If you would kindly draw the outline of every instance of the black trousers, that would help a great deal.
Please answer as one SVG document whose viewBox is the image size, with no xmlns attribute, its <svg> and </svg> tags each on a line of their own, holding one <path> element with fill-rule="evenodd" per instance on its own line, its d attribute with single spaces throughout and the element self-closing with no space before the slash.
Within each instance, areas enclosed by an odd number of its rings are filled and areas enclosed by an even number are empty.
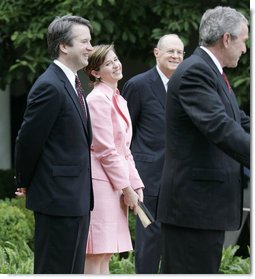
<svg viewBox="0 0 255 279">
<path fill-rule="evenodd" d="M 136 219 L 135 240 L 135 268 L 136 274 L 157 274 L 159 271 L 159 266 L 161 254 L 160 239 L 161 232 L 160 227 L 160 223 L 158 222 L 153 223 L 146 228 L 144 228 L 138 216 Z M 151 196 L 144 196 L 144 203 L 154 217 L 155 218 L 156 213 L 157 201 L 157 197 Z"/>
<path fill-rule="evenodd" d="M 161 273 L 168 274 L 217 274 L 219 269 L 221 260 L 225 231 L 217 230 L 207 230 L 195 229 L 180 227 L 162 223 L 161 225 L 162 249 L 162 254 Z"/>
<path fill-rule="evenodd" d="M 35 222 L 35 242 L 34 265 L 34 274 L 84 274 L 84 267 L 88 230 L 90 219 L 90 214 L 83 216 L 73 217 L 57 216 L 47 215 L 36 212 L 34 212 Z"/>
</svg>

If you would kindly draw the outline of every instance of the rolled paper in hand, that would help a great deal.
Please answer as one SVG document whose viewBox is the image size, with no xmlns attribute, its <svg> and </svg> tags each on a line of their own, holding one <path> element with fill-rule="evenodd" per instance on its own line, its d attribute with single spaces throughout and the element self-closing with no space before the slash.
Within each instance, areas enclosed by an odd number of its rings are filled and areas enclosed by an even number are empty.
<svg viewBox="0 0 255 279">
<path fill-rule="evenodd" d="M 145 228 L 151 224 L 151 223 L 155 221 L 151 214 L 144 204 L 142 202 L 138 201 L 137 213 L 140 219 L 142 224 Z"/>
</svg>

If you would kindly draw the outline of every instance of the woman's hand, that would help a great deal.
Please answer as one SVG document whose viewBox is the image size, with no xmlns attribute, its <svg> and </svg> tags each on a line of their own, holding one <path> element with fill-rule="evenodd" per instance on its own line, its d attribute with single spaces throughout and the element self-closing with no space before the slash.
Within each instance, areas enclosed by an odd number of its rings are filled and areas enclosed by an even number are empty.
<svg viewBox="0 0 255 279">
<path fill-rule="evenodd" d="M 143 192 L 143 188 L 140 188 L 135 190 L 138 195 L 140 201 L 143 202 L 144 197 Z"/>
<path fill-rule="evenodd" d="M 133 187 L 129 186 L 127 187 L 123 189 L 122 189 L 124 197 L 124 203 L 132 209 L 137 206 L 139 196 L 138 195 L 132 188 Z"/>
<path fill-rule="evenodd" d="M 143 190 L 144 189 L 140 188 L 135 190 L 138 195 L 138 197 L 139 201 L 143 202 L 144 197 L 143 194 Z M 139 214 L 138 213 L 137 208 L 138 208 L 138 204 L 137 206 L 133 208 L 134 214 L 135 215 Z"/>
</svg>

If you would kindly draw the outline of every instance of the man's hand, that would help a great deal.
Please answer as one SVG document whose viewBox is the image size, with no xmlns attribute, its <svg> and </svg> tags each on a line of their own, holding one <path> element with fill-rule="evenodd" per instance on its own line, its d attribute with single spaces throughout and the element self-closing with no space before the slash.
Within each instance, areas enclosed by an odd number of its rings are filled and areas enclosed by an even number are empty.
<svg viewBox="0 0 255 279">
<path fill-rule="evenodd" d="M 25 197 L 26 195 L 26 188 L 17 188 L 17 191 L 15 193 L 17 197 Z"/>
</svg>

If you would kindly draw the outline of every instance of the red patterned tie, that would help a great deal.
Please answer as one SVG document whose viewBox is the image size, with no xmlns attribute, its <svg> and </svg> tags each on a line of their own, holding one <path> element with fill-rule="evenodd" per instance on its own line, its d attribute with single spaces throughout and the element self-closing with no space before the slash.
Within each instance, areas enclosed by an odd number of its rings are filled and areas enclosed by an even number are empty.
<svg viewBox="0 0 255 279">
<path fill-rule="evenodd" d="M 222 75 L 227 85 L 228 89 L 228 90 L 231 94 L 231 87 L 226 74 L 223 72 Z"/>
<path fill-rule="evenodd" d="M 77 92 L 79 101 L 83 110 L 86 116 L 86 109 L 84 101 L 84 91 L 81 85 L 81 83 L 78 76 L 76 76 L 75 79 L 75 85 Z"/>
</svg>

